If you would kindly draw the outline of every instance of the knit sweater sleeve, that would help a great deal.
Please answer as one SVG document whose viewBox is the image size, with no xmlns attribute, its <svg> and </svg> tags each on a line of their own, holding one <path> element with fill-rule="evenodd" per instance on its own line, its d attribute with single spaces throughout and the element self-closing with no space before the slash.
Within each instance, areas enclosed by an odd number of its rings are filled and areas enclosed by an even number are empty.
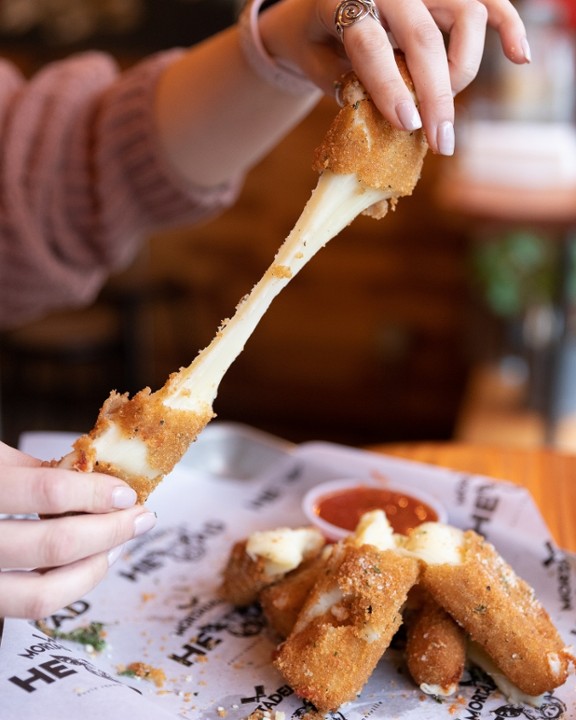
<svg viewBox="0 0 576 720">
<path fill-rule="evenodd" d="M 143 239 L 154 231 L 179 224 L 197 222 L 226 208 L 236 199 L 242 178 L 232 178 L 229 184 L 210 189 L 191 186 L 169 165 L 158 142 L 154 117 L 155 86 L 164 67 L 181 52 L 177 50 L 153 56 L 121 74 L 112 59 L 103 53 L 87 53 L 49 65 L 27 83 L 9 63 L 0 62 L 0 328 L 10 327 L 47 311 L 91 302 L 109 274 L 128 265 Z"/>
</svg>

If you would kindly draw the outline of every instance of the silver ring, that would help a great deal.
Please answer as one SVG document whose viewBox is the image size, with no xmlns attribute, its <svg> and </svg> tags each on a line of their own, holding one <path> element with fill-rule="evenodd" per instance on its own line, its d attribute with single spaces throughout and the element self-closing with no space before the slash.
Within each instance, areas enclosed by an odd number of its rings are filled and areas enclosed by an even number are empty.
<svg viewBox="0 0 576 720">
<path fill-rule="evenodd" d="M 343 40 L 344 29 L 351 26 L 369 16 L 380 23 L 380 16 L 377 8 L 373 0 L 342 0 L 335 9 L 335 22 L 336 30 L 341 40 Z"/>
</svg>

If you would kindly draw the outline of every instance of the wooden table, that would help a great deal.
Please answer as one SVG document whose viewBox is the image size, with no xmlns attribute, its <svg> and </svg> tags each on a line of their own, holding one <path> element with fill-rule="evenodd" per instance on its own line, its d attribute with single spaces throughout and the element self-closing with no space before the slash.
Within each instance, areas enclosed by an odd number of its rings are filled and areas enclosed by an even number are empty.
<svg viewBox="0 0 576 720">
<path fill-rule="evenodd" d="M 576 455 L 547 449 L 516 448 L 460 443 L 408 443 L 379 445 L 372 449 L 391 455 L 462 471 L 471 472 L 509 481 L 528 489 L 538 506 L 552 534 L 559 546 L 566 550 L 576 552 Z"/>
</svg>

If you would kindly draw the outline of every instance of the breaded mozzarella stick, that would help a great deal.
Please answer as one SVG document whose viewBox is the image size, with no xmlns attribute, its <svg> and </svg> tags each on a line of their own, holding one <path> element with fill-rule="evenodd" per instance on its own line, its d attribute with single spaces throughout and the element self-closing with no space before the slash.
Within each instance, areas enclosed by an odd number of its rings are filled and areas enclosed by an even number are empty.
<svg viewBox="0 0 576 720">
<path fill-rule="evenodd" d="M 113 392 L 102 406 L 94 428 L 75 442 L 73 451 L 58 463 L 63 466 L 87 472 L 100 471 L 122 478 L 135 489 L 141 503 L 172 469 L 214 415 L 213 404 L 223 377 L 244 346 L 274 298 L 317 252 L 361 213 L 369 211 L 376 217 L 382 217 L 388 209 L 388 203 L 395 204 L 399 197 L 410 194 L 419 178 L 427 146 L 422 130 L 411 133 L 392 128 L 382 117 L 355 78 L 351 77 L 342 92 L 347 104 L 338 114 L 324 141 L 316 153 L 315 167 L 321 172 L 318 183 L 301 216 L 262 278 L 238 305 L 232 318 L 224 321 L 211 343 L 201 351 L 191 365 L 172 374 L 160 390 L 152 392 L 148 387 L 131 397 Z M 406 66 L 399 57 L 399 63 L 408 82 Z"/>
<path fill-rule="evenodd" d="M 359 547 L 343 543 L 333 546 L 332 553 L 304 606 L 290 635 L 279 647 L 273 663 L 297 694 L 312 703 L 321 713 L 334 710 L 344 703 L 353 700 L 362 689 L 402 622 L 401 610 L 408 592 L 418 578 L 418 562 L 411 558 L 403 557 L 393 550 L 381 551 L 370 545 Z"/>
<path fill-rule="evenodd" d="M 413 679 L 424 693 L 436 696 L 449 696 L 455 693 L 464 670 L 466 659 L 467 640 L 463 631 L 448 613 L 431 598 L 427 596 L 418 607 L 411 612 L 406 622 L 407 627 L 406 658 L 408 669 Z"/>
<path fill-rule="evenodd" d="M 292 632 L 279 647 L 273 663 L 298 695 L 314 704 L 319 711 L 327 712 L 356 697 L 369 678 L 402 622 L 402 609 L 409 591 L 418 580 L 419 562 L 397 552 L 391 529 L 381 510 L 363 516 L 353 536 L 330 547 L 330 553 L 298 617 Z"/>
<path fill-rule="evenodd" d="M 266 619 L 269 625 L 279 637 L 286 638 L 293 629 L 299 614 L 308 596 L 324 568 L 331 549 L 328 545 L 324 550 L 315 557 L 305 561 L 297 568 L 276 582 L 266 586 L 259 594 L 258 599 Z"/>
<path fill-rule="evenodd" d="M 223 581 L 221 587 L 221 595 L 229 602 L 238 606 L 249 605 L 257 600 L 260 592 L 266 587 L 280 580 L 306 562 L 318 556 L 326 542 L 320 531 L 312 527 L 294 529 L 286 528 L 256 532 L 246 539 L 234 544 L 223 573 Z"/>
<path fill-rule="evenodd" d="M 546 611 L 537 599 L 532 588 L 514 572 L 490 543 L 474 531 L 463 531 L 437 523 L 425 523 L 412 531 L 405 548 L 425 560 L 421 575 L 421 584 L 467 633 L 470 639 L 483 649 L 501 672 L 522 692 L 531 697 L 551 691 L 565 682 L 574 658 L 560 636 Z"/>
</svg>

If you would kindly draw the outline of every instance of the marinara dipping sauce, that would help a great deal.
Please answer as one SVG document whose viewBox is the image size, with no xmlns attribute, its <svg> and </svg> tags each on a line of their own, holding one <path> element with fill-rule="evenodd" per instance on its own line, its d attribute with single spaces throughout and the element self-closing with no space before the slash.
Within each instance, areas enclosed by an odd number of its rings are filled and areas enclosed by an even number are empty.
<svg viewBox="0 0 576 720">
<path fill-rule="evenodd" d="M 331 481 L 317 486 L 308 493 L 304 500 L 304 509 L 309 518 L 314 522 L 332 539 L 338 539 L 354 531 L 362 515 L 373 510 L 383 510 L 395 533 L 405 534 L 425 521 L 445 521 L 445 511 L 435 500 L 416 491 L 412 494 L 390 484 L 373 484 L 360 481 Z"/>
<path fill-rule="evenodd" d="M 318 500 L 315 509 L 316 514 L 324 520 L 338 527 L 351 531 L 355 529 L 362 515 L 369 511 L 379 509 L 384 511 L 393 529 L 397 533 L 405 534 L 415 527 L 426 521 L 434 521 L 438 520 L 438 514 L 430 507 L 420 500 L 409 495 L 384 488 L 364 486 L 359 486 L 329 494 Z"/>
</svg>

